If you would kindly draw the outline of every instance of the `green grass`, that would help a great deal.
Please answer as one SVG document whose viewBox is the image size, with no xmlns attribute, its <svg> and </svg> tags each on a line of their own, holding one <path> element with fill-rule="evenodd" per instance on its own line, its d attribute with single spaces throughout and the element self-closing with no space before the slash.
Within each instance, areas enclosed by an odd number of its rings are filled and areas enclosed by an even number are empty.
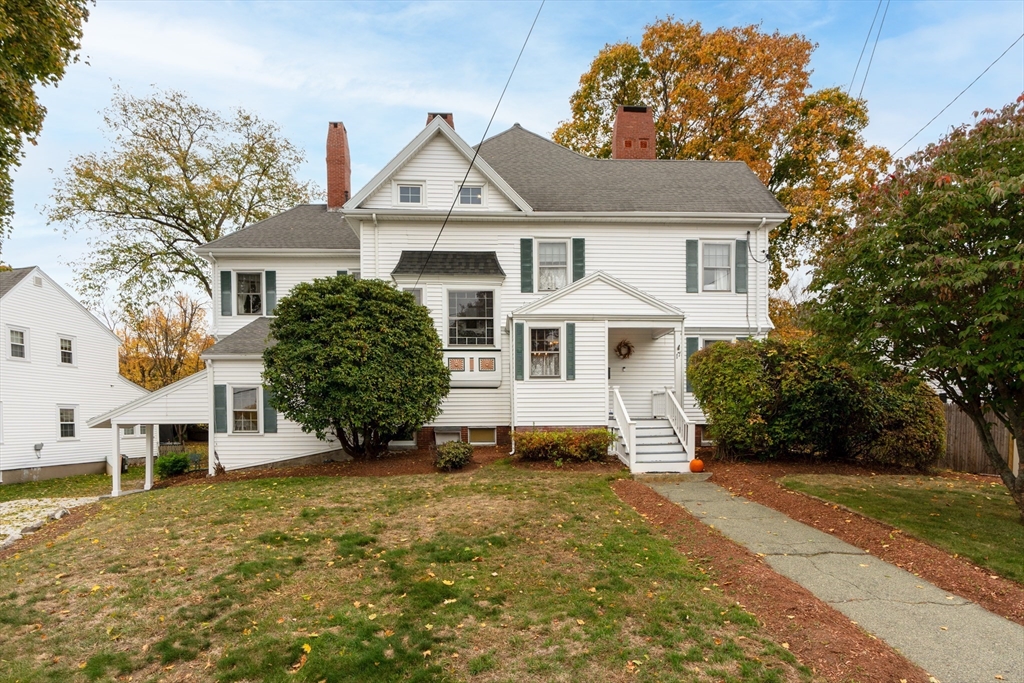
<svg viewBox="0 0 1024 683">
<path fill-rule="evenodd" d="M 781 483 L 789 488 L 842 504 L 867 516 L 880 520 L 951 553 L 962 556 L 1007 578 L 1024 583 L 1024 529 L 1017 509 L 1002 483 L 997 481 L 981 482 L 924 476 L 871 476 L 797 475 L 784 478 Z"/>
<path fill-rule="evenodd" d="M 0 562 L 0 679 L 30 681 L 156 680 L 277 681 L 572 681 L 583 680 L 776 682 L 810 680 L 810 673 L 762 633 L 756 619 L 725 598 L 709 579 L 613 494 L 607 476 L 518 470 L 502 462 L 468 474 L 379 478 L 293 478 L 182 486 L 104 502 L 102 511 L 63 537 Z"/>
<path fill-rule="evenodd" d="M 104 474 L 94 474 L 92 475 L 82 475 L 37 481 L 0 485 L 0 502 L 22 499 L 91 497 L 110 494 L 112 482 L 110 477 Z M 129 467 L 128 473 L 122 475 L 122 490 L 141 488 L 144 480 L 145 469 L 142 465 Z"/>
</svg>

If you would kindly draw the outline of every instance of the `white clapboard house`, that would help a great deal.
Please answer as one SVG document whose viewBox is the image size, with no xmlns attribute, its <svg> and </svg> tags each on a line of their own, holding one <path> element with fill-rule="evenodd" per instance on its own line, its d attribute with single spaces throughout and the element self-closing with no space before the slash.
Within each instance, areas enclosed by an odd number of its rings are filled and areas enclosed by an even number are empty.
<svg viewBox="0 0 1024 683">
<path fill-rule="evenodd" d="M 108 460 L 114 462 L 109 434 L 87 428 L 87 419 L 149 393 L 120 375 L 118 357 L 120 339 L 38 267 L 28 267 L 0 272 L 0 333 L 4 342 L 0 358 L 0 484 L 79 474 L 105 472 Z M 139 425 L 123 425 L 119 454 L 132 458 L 141 457 L 156 436 Z"/>
<path fill-rule="evenodd" d="M 329 123 L 327 147 L 328 204 L 299 206 L 196 249 L 209 261 L 220 289 L 212 322 L 218 343 L 206 353 L 207 371 L 99 418 L 92 424 L 153 423 L 177 409 L 171 422 L 210 422 L 211 471 L 217 461 L 228 470 L 323 454 L 338 445 L 319 441 L 270 409 L 261 383 L 262 356 L 275 303 L 299 282 L 337 274 L 382 279 L 411 292 L 429 309 L 443 343 L 453 386 L 439 418 L 415 435 L 420 445 L 457 437 L 475 444 L 507 444 L 515 430 L 610 427 L 619 433 L 618 455 L 636 472 L 681 471 L 692 457 L 703 418 L 686 383 L 687 356 L 709 343 L 768 334 L 768 232 L 788 217 L 782 206 L 743 162 L 655 161 L 653 117 L 647 107 L 618 107 L 612 159 L 586 158 L 516 125 L 484 142 L 464 184 L 475 150 L 455 132 L 450 114 L 429 114 L 426 126 L 363 188 L 350 197 L 348 144 L 343 124 Z M 431 248 L 450 208 L 452 214 L 435 248 Z"/>
</svg>

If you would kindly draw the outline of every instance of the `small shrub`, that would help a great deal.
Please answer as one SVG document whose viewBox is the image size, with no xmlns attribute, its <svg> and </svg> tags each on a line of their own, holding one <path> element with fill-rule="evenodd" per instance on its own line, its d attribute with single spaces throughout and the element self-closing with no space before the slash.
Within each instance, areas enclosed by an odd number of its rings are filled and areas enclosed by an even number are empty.
<svg viewBox="0 0 1024 683">
<path fill-rule="evenodd" d="M 515 436 L 516 448 L 516 457 L 523 460 L 572 461 L 599 461 L 607 457 L 609 447 L 614 443 L 614 436 L 606 428 L 585 430 L 543 431 L 517 432 Z"/>
<path fill-rule="evenodd" d="M 167 478 L 183 474 L 189 470 L 190 466 L 189 457 L 187 453 L 169 453 L 156 458 L 155 467 L 157 473 L 160 478 Z"/>
<path fill-rule="evenodd" d="M 434 463 L 437 469 L 449 472 L 463 468 L 471 459 L 473 452 L 473 447 L 471 444 L 459 441 L 452 441 L 441 444 L 437 448 Z"/>
</svg>

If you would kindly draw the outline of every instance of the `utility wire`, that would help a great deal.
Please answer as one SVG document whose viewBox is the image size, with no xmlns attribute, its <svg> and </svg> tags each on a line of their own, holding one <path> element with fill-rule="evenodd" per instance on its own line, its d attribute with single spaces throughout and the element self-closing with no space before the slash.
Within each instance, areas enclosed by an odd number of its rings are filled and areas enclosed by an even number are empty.
<svg viewBox="0 0 1024 683">
<path fill-rule="evenodd" d="M 890 2 L 890 0 L 886 0 L 886 5 L 879 27 L 868 63 L 865 72 L 864 76 L 858 96 L 858 99 L 861 99 L 867 78 L 869 74 L 876 48 L 883 28 Z"/>
<path fill-rule="evenodd" d="M 414 287 L 418 286 L 420 280 L 436 247 L 456 204 L 459 200 L 462 188 L 465 184 L 477 158 L 505 94 L 527 45 L 544 5 L 547 0 L 542 0 L 519 53 L 497 102 L 480 141 L 476 149 L 462 181 L 439 231 L 418 275 Z"/>
<path fill-rule="evenodd" d="M 998 62 L 1024 37 L 1023 33 L 991 63 L 969 84 L 919 130 L 897 149 L 893 152 L 893 156 L 895 156 L 938 118 Z"/>
<path fill-rule="evenodd" d="M 870 26 L 863 45 L 862 50 L 858 59 L 856 67 L 847 90 L 847 96 L 852 91 L 852 87 L 855 81 L 867 45 L 873 32 L 875 23 L 877 19 L 879 11 L 881 10 L 882 0 L 879 1 Z"/>
</svg>

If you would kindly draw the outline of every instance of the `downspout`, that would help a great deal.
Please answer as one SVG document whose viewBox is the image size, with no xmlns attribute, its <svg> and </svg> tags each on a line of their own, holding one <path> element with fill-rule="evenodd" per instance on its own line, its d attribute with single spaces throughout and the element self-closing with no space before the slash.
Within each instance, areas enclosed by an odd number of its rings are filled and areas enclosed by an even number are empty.
<svg viewBox="0 0 1024 683">
<path fill-rule="evenodd" d="M 376 214 L 375 212 L 371 214 L 374 225 L 374 279 L 380 279 L 379 268 L 379 228 Z"/>
<path fill-rule="evenodd" d="M 757 332 L 756 336 L 760 338 L 763 330 L 760 315 L 760 283 L 759 264 L 755 258 L 755 285 L 757 289 L 757 297 L 755 303 L 755 320 L 757 324 Z M 755 237 L 759 248 L 760 244 L 760 231 L 766 224 L 767 218 L 763 217 L 758 227 L 755 231 Z M 765 263 L 767 263 L 767 258 L 764 259 Z"/>
<path fill-rule="evenodd" d="M 515 436 L 515 369 L 514 365 L 515 359 L 514 336 L 514 319 L 509 316 L 507 324 L 509 337 L 509 342 L 508 347 L 511 352 L 509 357 L 510 375 L 510 438 L 512 446 L 510 456 L 514 455 L 516 447 Z"/>
</svg>

